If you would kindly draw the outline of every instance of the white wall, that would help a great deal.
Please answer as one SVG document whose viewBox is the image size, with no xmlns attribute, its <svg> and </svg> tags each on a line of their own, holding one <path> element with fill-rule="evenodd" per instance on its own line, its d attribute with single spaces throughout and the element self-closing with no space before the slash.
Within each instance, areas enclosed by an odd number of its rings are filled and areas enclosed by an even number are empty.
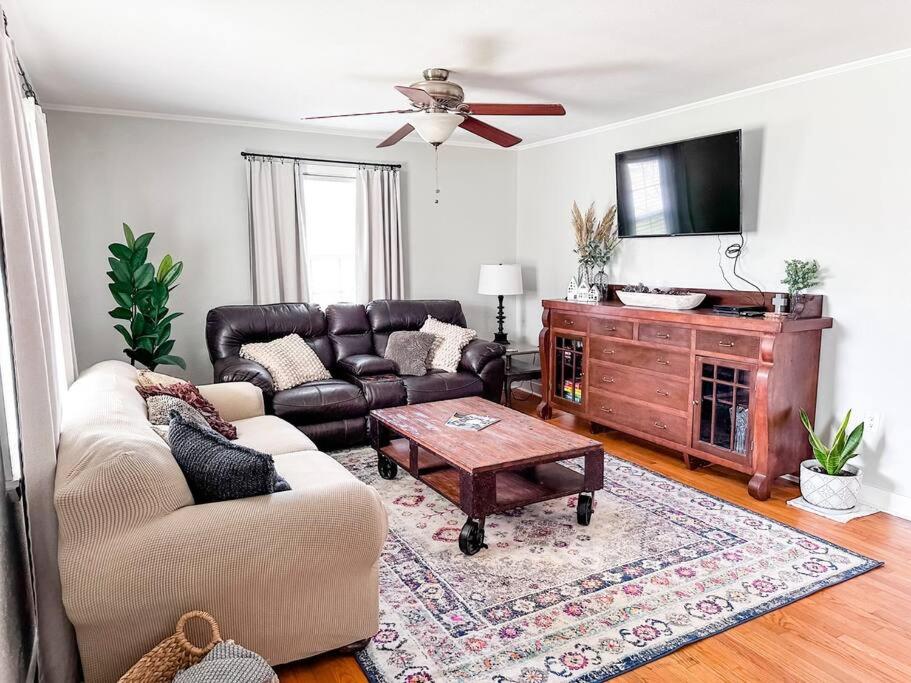
<svg viewBox="0 0 911 683">
<path fill-rule="evenodd" d="M 824 332 L 819 393 L 819 425 L 853 407 L 857 418 L 872 412 L 882 416 L 880 431 L 865 444 L 866 481 L 880 490 L 868 493 L 884 503 L 890 495 L 911 496 L 911 475 L 907 464 L 911 435 L 907 396 L 911 378 L 907 357 L 911 328 L 908 312 L 909 200 L 911 193 L 911 59 L 905 58 L 751 92 L 611 127 L 595 134 L 519 151 L 517 217 L 517 257 L 525 267 L 527 288 L 520 315 L 525 338 L 535 338 L 540 328 L 541 298 L 561 298 L 575 268 L 568 214 L 573 199 L 583 206 L 595 199 L 600 211 L 615 199 L 614 152 L 738 128 L 744 131 L 744 185 L 748 247 L 742 259 L 742 272 L 768 290 L 779 290 L 785 257 L 817 258 L 827 271 L 821 291 L 827 296 L 827 313 L 835 319 L 834 329 Z M 611 274 L 613 281 L 727 289 L 718 271 L 716 237 L 682 237 L 624 241 Z M 891 507 L 911 502 L 894 498 Z"/>
<path fill-rule="evenodd" d="M 50 144 L 79 365 L 83 368 L 104 358 L 121 357 L 122 343 L 106 313 L 113 305 L 106 285 L 107 243 L 121 240 L 121 222 L 128 222 L 136 232 L 155 231 L 150 257 L 156 262 L 166 251 L 186 263 L 180 286 L 172 295 L 171 309 L 186 312 L 174 323 L 175 352 L 187 359 L 190 378 L 208 382 L 212 376 L 204 341 L 204 318 L 213 306 L 251 302 L 245 166 L 240 151 L 402 163 L 407 297 L 461 299 L 469 322 L 488 338 L 494 327 L 494 298 L 476 295 L 479 264 L 513 260 L 515 252 L 515 153 L 447 145 L 440 148 L 440 204 L 434 205 L 433 149 L 427 144 L 407 143 L 377 151 L 374 139 L 301 133 L 283 130 L 143 118 L 52 111 L 48 113 Z"/>
</svg>

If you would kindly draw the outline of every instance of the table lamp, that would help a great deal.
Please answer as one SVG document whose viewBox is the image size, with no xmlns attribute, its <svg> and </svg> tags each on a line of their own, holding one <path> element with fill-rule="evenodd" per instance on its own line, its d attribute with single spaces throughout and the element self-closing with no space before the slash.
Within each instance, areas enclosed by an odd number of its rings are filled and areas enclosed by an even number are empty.
<svg viewBox="0 0 911 683">
<path fill-rule="evenodd" d="M 521 267 L 517 264 L 495 264 L 493 265 L 481 265 L 479 277 L 478 293 L 486 295 L 496 295 L 498 299 L 498 310 L 496 318 L 498 322 L 498 331 L 494 336 L 494 341 L 507 346 L 509 342 L 503 326 L 505 319 L 503 304 L 503 297 L 507 295 L 518 295 L 523 293 Z"/>
</svg>

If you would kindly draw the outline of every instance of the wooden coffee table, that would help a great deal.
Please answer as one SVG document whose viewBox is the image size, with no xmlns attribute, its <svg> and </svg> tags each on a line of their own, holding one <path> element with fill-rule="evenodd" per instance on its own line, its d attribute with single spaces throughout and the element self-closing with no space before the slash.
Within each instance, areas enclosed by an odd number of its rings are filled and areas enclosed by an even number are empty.
<svg viewBox="0 0 911 683">
<path fill-rule="evenodd" d="M 576 510 L 578 524 L 587 525 L 592 515 L 594 492 L 603 487 L 603 450 L 600 443 L 478 397 L 467 398 L 373 410 L 370 414 L 371 443 L 377 452 L 379 475 L 385 479 L 394 479 L 400 466 L 459 507 L 468 517 L 461 531 L 459 545 L 462 552 L 471 556 L 484 547 L 484 521 L 488 515 L 564 496 L 579 494 Z M 501 420 L 479 432 L 446 426 L 446 422 L 456 412 L 489 416 Z M 560 461 L 584 457 L 584 473 L 565 467 Z"/>
</svg>

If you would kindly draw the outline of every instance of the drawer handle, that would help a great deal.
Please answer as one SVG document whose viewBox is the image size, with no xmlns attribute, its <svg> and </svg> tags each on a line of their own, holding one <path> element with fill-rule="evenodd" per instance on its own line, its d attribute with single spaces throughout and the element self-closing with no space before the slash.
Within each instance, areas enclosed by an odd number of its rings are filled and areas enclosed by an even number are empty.
<svg viewBox="0 0 911 683">
<path fill-rule="evenodd" d="M 574 321 L 570 319 L 564 319 L 564 324 L 568 326 L 572 326 L 574 325 Z"/>
<path fill-rule="evenodd" d="M 670 334 L 666 333 L 656 333 L 656 337 L 660 339 L 670 339 Z"/>
<path fill-rule="evenodd" d="M 606 355 L 611 355 L 615 354 L 615 350 L 611 349 L 603 349 L 602 353 L 603 352 Z"/>
<path fill-rule="evenodd" d="M 606 407 L 601 405 L 600 410 L 602 411 L 609 414 L 613 414 L 614 411 L 613 408 Z"/>
<path fill-rule="evenodd" d="M 615 381 L 615 379 L 611 377 L 603 376 L 602 378 L 602 382 L 608 384 L 613 384 Z"/>
<path fill-rule="evenodd" d="M 669 366 L 671 362 L 661 358 L 658 358 L 656 362 L 662 365 Z"/>
<path fill-rule="evenodd" d="M 659 388 L 655 390 L 657 394 L 665 397 L 669 397 L 669 392 L 665 390 Z"/>
<path fill-rule="evenodd" d="M 732 348 L 736 345 L 735 344 L 732 340 L 731 342 L 720 341 L 719 340 L 718 345 L 722 347 Z"/>
<path fill-rule="evenodd" d="M 658 421 L 654 421 L 654 426 L 658 428 L 663 430 L 667 430 L 667 425 L 662 423 Z"/>
<path fill-rule="evenodd" d="M 605 328 L 605 331 L 610 332 L 615 332 L 617 328 L 614 326 L 609 327 Z"/>
</svg>

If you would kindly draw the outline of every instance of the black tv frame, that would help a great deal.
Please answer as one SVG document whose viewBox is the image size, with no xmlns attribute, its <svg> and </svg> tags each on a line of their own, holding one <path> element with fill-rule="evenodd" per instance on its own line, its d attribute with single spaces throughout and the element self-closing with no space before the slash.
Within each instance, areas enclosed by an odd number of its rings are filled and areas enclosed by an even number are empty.
<svg viewBox="0 0 911 683">
<path fill-rule="evenodd" d="M 743 129 L 733 129 L 727 131 L 661 143 L 630 150 L 625 150 L 615 153 L 615 190 L 617 199 L 618 215 L 617 213 L 618 235 L 621 239 L 712 236 L 743 235 Z M 622 214 L 620 204 L 620 178 L 619 155 L 647 151 L 655 148 L 716 137 L 731 134 L 736 134 L 740 152 L 738 156 L 738 227 L 736 231 L 685 233 L 677 233 L 658 235 L 635 234 L 631 235 L 620 235 L 620 226 Z"/>
</svg>

